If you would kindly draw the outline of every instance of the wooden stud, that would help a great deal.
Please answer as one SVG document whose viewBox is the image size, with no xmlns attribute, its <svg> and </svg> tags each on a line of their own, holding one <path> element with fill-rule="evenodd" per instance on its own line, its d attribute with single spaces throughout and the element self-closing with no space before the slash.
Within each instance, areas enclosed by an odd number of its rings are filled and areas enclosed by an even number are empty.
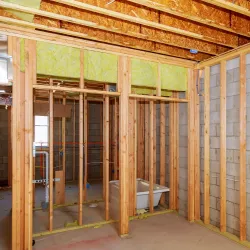
<svg viewBox="0 0 250 250">
<path fill-rule="evenodd" d="M 49 103 L 50 107 L 49 112 L 49 155 L 52 157 L 49 157 L 49 231 L 51 232 L 53 229 L 53 180 L 54 160 L 52 156 L 54 155 L 54 148 L 53 150 L 54 144 L 54 132 L 53 134 L 54 126 L 54 108 L 53 91 L 50 91 L 49 94 Z M 50 79 L 50 86 L 53 86 L 53 81 L 54 80 Z"/>
<path fill-rule="evenodd" d="M 154 103 L 155 102 L 151 101 L 149 103 L 149 153 L 148 151 L 149 155 L 149 210 L 151 213 L 154 212 L 154 200 L 153 196 L 154 184 L 154 160 L 153 156 L 154 152 L 154 134 L 153 130 L 154 116 Z"/>
<path fill-rule="evenodd" d="M 149 180 L 149 169 L 150 165 L 149 160 L 149 118 L 150 120 L 149 113 L 149 102 L 145 102 L 145 134 L 145 153 L 144 157 L 145 167 L 145 180 Z"/>
<path fill-rule="evenodd" d="M 156 183 L 156 177 L 157 179 L 156 172 L 156 152 L 157 154 L 156 149 L 156 122 L 157 118 L 156 117 L 156 104 L 154 101 L 153 110 L 153 166 L 154 170 L 153 175 L 153 181 L 155 185 Z"/>
<path fill-rule="evenodd" d="M 86 201 L 87 197 L 87 190 L 88 172 L 88 105 L 87 94 L 84 94 L 84 182 L 83 197 L 83 201 Z"/>
<path fill-rule="evenodd" d="M 166 105 L 164 102 L 160 102 L 160 185 L 165 186 L 166 184 Z M 166 196 L 163 194 L 162 194 L 160 202 L 161 205 L 165 205 L 165 200 Z"/>
<path fill-rule="evenodd" d="M 79 189 L 78 206 L 78 224 L 82 226 L 82 220 L 83 216 L 82 214 L 83 210 L 82 206 L 83 206 L 83 159 L 84 133 L 83 129 L 84 123 L 83 118 L 84 120 L 83 95 L 84 94 L 80 93 L 79 106 L 79 176 L 78 181 L 79 179 L 79 186 L 78 184 Z M 84 61 L 84 52 L 85 51 L 81 50 L 80 55 L 80 89 L 84 89 L 84 69 L 83 65 Z"/>
<path fill-rule="evenodd" d="M 138 101 L 138 113 L 137 111 L 138 117 L 137 128 L 138 134 L 137 153 L 137 174 L 138 178 L 146 179 L 145 178 L 145 135 L 145 106 L 143 101 L 139 100 Z"/>
<path fill-rule="evenodd" d="M 226 61 L 222 61 L 221 63 L 220 84 L 220 228 L 221 232 L 225 232 L 226 230 L 226 113 Z"/>
<path fill-rule="evenodd" d="M 65 202 L 65 192 L 66 174 L 66 118 L 64 117 L 62 117 L 62 151 L 63 155 L 62 158 L 62 162 L 63 178 L 62 176 L 63 182 L 61 188 L 62 188 L 61 193 L 61 200 L 64 204 Z M 63 100 L 63 105 L 66 105 L 66 98 L 64 95 Z"/>
<path fill-rule="evenodd" d="M 204 86 L 204 222 L 206 225 L 210 224 L 210 67 L 206 66 L 208 67 L 205 67 Z"/>
<path fill-rule="evenodd" d="M 195 198 L 194 200 L 195 194 L 194 196 L 195 189 L 194 185 L 195 180 L 194 171 L 194 150 L 195 152 L 194 143 L 195 129 L 194 118 L 195 114 L 194 113 L 194 98 L 195 88 L 194 81 L 193 70 L 190 69 L 188 73 L 188 97 L 189 101 L 188 104 L 188 220 L 190 221 L 194 221 L 195 217 L 194 218 L 195 208 Z"/>
<path fill-rule="evenodd" d="M 129 208 L 128 210 L 129 202 L 129 192 L 127 187 L 129 186 L 129 177 L 128 154 L 128 116 L 129 94 L 129 74 L 130 70 L 129 65 L 129 60 L 127 56 L 120 56 L 118 66 L 118 80 L 121 91 L 121 95 L 119 101 L 119 115 L 120 113 L 119 122 L 119 151 L 120 155 L 119 160 L 120 161 L 119 168 L 120 202 L 120 217 L 119 226 L 120 230 L 119 231 L 120 235 L 124 235 L 128 234 L 129 230 L 128 226 L 129 224 Z"/>
<path fill-rule="evenodd" d="M 174 204 L 174 198 L 175 188 L 174 183 L 175 185 L 174 170 L 174 147 L 175 149 L 174 142 L 174 103 L 170 102 L 169 105 L 169 185 L 170 189 L 169 196 L 169 207 L 170 209 L 174 209 L 175 205 Z"/>
<path fill-rule="evenodd" d="M 128 145 L 129 153 L 129 180 L 130 184 L 129 189 L 129 214 L 130 216 L 134 216 L 135 214 L 135 205 L 134 201 L 135 197 L 135 188 L 134 190 L 135 175 L 134 170 L 135 172 L 135 149 L 134 151 L 135 145 L 135 129 L 134 125 L 135 119 L 135 108 L 134 108 L 136 100 L 132 99 L 129 99 L 129 129 L 128 133 L 129 139 L 129 147 Z"/>
<path fill-rule="evenodd" d="M 240 112 L 239 116 L 240 124 L 240 238 L 241 242 L 246 240 L 246 205 L 247 207 L 246 200 L 246 175 L 247 177 L 246 168 L 246 55 L 241 53 L 240 58 Z"/>
<path fill-rule="evenodd" d="M 200 220 L 200 114 L 200 110 L 199 97 L 198 93 L 200 81 L 199 71 L 198 70 L 194 70 L 194 77 L 196 88 L 195 87 L 194 100 L 194 124 L 195 128 L 194 135 L 194 171 L 195 183 L 194 181 L 195 189 L 195 220 Z"/>
<path fill-rule="evenodd" d="M 119 111 L 118 102 L 117 98 L 115 98 L 114 105 L 114 129 L 113 127 L 114 133 L 114 180 L 117 180 L 118 178 L 118 140 L 117 142 L 118 138 L 118 117 Z"/>
<path fill-rule="evenodd" d="M 104 104 L 103 109 L 103 118 L 104 116 L 103 125 L 103 141 L 104 151 L 103 155 L 104 171 L 104 179 L 105 201 L 105 219 L 108 220 L 109 220 L 109 144 L 110 140 L 109 133 L 109 108 L 110 110 L 109 103 L 109 97 L 107 96 L 105 96 Z M 107 92 L 109 87 L 107 84 L 106 87 Z"/>
<path fill-rule="evenodd" d="M 73 112 L 73 154 L 72 165 L 72 169 L 73 181 L 75 181 L 75 169 L 76 157 L 75 159 L 76 152 L 75 147 L 76 149 L 75 145 L 76 147 L 76 139 L 75 126 L 76 120 L 75 105 L 75 101 L 74 99 Z"/>
<path fill-rule="evenodd" d="M 25 105 L 25 128 L 24 132 L 25 136 L 25 180 L 24 184 L 25 188 L 25 224 L 24 222 L 25 230 L 24 245 L 24 249 L 32 249 L 32 244 L 33 222 L 33 195 L 32 191 L 33 185 L 32 186 L 33 174 L 33 89 L 32 85 L 36 82 L 36 42 L 29 40 L 25 40 L 25 92 Z"/>
</svg>

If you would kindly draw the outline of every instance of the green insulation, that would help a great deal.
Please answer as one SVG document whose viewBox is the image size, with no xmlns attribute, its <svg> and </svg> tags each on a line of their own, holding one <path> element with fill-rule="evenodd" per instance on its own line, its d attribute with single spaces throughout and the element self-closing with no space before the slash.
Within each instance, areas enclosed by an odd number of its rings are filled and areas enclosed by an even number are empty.
<svg viewBox="0 0 250 250">
<path fill-rule="evenodd" d="M 37 74 L 65 78 L 71 78 L 80 79 L 80 49 L 56 44 L 39 41 L 37 41 Z M 117 83 L 118 79 L 118 55 L 111 54 L 87 50 L 84 50 L 84 76 L 85 80 L 88 80 L 113 84 Z M 132 58 L 131 61 L 131 70 L 132 94 L 152 95 L 156 95 L 156 88 L 158 77 L 158 63 Z M 187 69 L 182 67 L 165 64 L 161 64 L 161 82 L 162 96 L 171 96 L 173 91 L 187 91 Z M 24 39 L 21 39 L 21 70 L 25 71 L 25 60 Z"/>
<path fill-rule="evenodd" d="M 186 91 L 187 89 L 187 79 L 188 69 L 183 67 L 165 64 L 161 64 L 161 88 L 164 89 L 178 91 Z"/>
<path fill-rule="evenodd" d="M 23 6 L 32 8 L 36 9 L 40 9 L 40 6 L 41 0 L 2 0 L 5 2 L 16 4 L 22 5 Z M 7 9 L 6 11 L 12 14 L 21 19 L 29 22 L 33 22 L 34 15 L 23 12 L 16 11 Z"/>
<path fill-rule="evenodd" d="M 113 54 L 101 53 L 103 52 L 90 51 L 86 50 L 85 52 L 84 50 L 84 78 L 88 80 L 98 81 L 103 82 L 112 83 L 116 83 L 118 80 L 118 56 Z"/>
<path fill-rule="evenodd" d="M 71 78 L 80 78 L 80 49 L 66 46 L 59 45 L 43 42 L 37 41 L 37 74 L 54 76 L 66 78 L 66 77 Z"/>
<path fill-rule="evenodd" d="M 133 58 L 131 60 L 131 81 L 132 85 L 138 86 L 151 87 L 156 87 L 157 81 L 157 63 Z"/>
</svg>

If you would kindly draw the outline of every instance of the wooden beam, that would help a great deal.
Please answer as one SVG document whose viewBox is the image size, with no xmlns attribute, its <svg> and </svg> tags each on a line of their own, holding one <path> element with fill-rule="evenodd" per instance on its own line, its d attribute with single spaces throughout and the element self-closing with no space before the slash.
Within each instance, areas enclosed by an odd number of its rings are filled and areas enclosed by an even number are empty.
<svg viewBox="0 0 250 250">
<path fill-rule="evenodd" d="M 77 38 L 73 38 L 63 35 L 50 33 L 42 31 L 15 26 L 14 25 L 18 25 L 24 21 L 19 20 L 15 20 L 10 18 L 0 17 L 0 22 L 5 22 L 0 24 L 0 28 L 1 34 L 9 35 L 13 35 L 13 33 L 16 37 L 27 38 L 42 41 L 46 41 L 55 44 L 59 44 L 76 48 L 83 48 L 95 51 L 108 52 L 112 54 L 120 55 L 124 55 L 150 61 L 163 63 L 190 68 L 194 68 L 196 64 L 194 61 L 173 57 L 150 52 L 144 51 L 137 49 L 130 48 L 126 48 L 115 45 L 111 45 L 104 43 L 99 42 L 95 42 Z M 37 24 L 32 24 L 32 28 L 42 29 L 49 30 L 49 27 L 42 25 L 44 27 L 37 26 Z M 32 23 L 26 22 L 23 25 L 28 27 Z M 3 24 L 5 23 L 11 23 L 13 25 Z M 77 37 L 76 32 L 73 32 L 75 35 Z"/>
<path fill-rule="evenodd" d="M 149 103 L 149 153 L 148 151 L 149 155 L 149 210 L 152 214 L 154 211 L 154 196 L 153 192 L 154 188 L 154 156 L 153 158 L 154 150 L 154 134 L 153 129 L 154 129 L 153 125 L 154 121 L 154 103 L 155 102 L 151 101 Z"/>
<path fill-rule="evenodd" d="M 167 25 L 160 23 L 148 20 L 135 16 L 133 16 L 122 13 L 115 11 L 110 10 L 96 6 L 88 4 L 73 0 L 52 0 L 52 1 L 70 6 L 80 9 L 89 11 L 100 14 L 117 19 L 134 23 L 160 30 L 170 32 L 174 35 L 175 34 L 181 35 L 198 39 L 215 43 L 222 44 L 220 43 L 214 39 L 210 38 L 208 35 L 204 35 L 200 33 L 193 32 L 182 28 L 178 28 Z M 139 32 L 138 36 L 142 35 Z M 93 27 L 93 25 L 89 27 Z M 188 25 L 185 26 L 188 27 Z"/>
<path fill-rule="evenodd" d="M 62 155 L 63 153 L 62 162 L 62 167 L 63 173 L 62 180 L 64 184 L 64 187 L 62 184 L 61 188 L 64 190 L 61 190 L 61 202 L 65 203 L 65 191 L 66 173 L 66 118 L 64 117 L 62 117 Z M 63 97 L 63 105 L 66 105 L 66 97 Z"/>
<path fill-rule="evenodd" d="M 54 161 L 53 157 L 50 157 L 49 160 L 49 231 L 51 232 L 53 229 L 53 178 L 54 172 L 53 174 L 54 166 Z M 53 134 L 54 126 L 54 118 L 53 111 L 54 104 L 53 93 L 52 89 L 49 93 L 49 103 L 50 107 L 49 112 L 49 155 L 52 156 L 54 155 L 54 148 L 53 150 L 54 144 L 54 132 Z M 53 86 L 53 81 L 54 80 L 50 79 L 50 86 Z"/>
<path fill-rule="evenodd" d="M 212 18 L 211 20 L 205 19 L 199 16 L 191 15 L 184 12 L 181 12 L 168 7 L 166 5 L 156 2 L 152 1 L 138 0 L 127 0 L 127 1 L 147 7 L 151 9 L 157 10 L 180 18 L 183 19 L 198 23 L 203 24 L 207 26 L 222 30 L 235 34 L 239 34 L 243 36 L 250 37 L 250 35 L 246 33 L 239 32 L 229 27 L 224 26 L 214 22 L 213 22 Z M 205 1 L 207 0 L 203 0 Z"/>
<path fill-rule="evenodd" d="M 104 185 L 103 187 L 105 191 L 105 218 L 108 222 L 109 218 L 109 165 L 110 161 L 109 159 L 110 155 L 109 146 L 110 141 L 109 132 L 109 112 L 110 108 L 109 105 L 109 101 L 110 101 L 108 96 L 105 96 L 104 102 L 103 105 L 103 144 L 103 161 L 104 171 L 103 169 L 104 177 Z M 106 91 L 108 91 L 108 85 L 106 85 Z"/>
<path fill-rule="evenodd" d="M 0 2 L 0 6 L 8 6 L 8 8 L 18 10 L 25 13 L 35 14 L 44 17 L 55 19 L 59 21 L 71 24 L 75 24 L 81 27 L 85 26 L 93 29 L 97 29 L 101 31 L 119 34 L 120 35 L 130 37 L 133 39 L 143 39 L 146 41 L 155 42 L 158 44 L 167 45 L 175 48 L 175 55 L 177 52 L 177 50 L 186 49 L 186 56 L 187 58 L 192 56 L 196 57 L 200 55 L 190 55 L 189 50 L 190 46 L 185 45 L 191 43 L 193 39 L 194 48 L 204 53 L 213 55 L 217 55 L 216 46 L 211 43 L 216 43 L 233 48 L 234 46 L 230 44 L 226 44 L 218 42 L 213 39 L 209 37 L 198 34 L 181 29 L 153 22 L 148 21 L 144 19 L 139 19 L 143 21 L 142 22 L 146 21 L 156 25 L 159 29 L 163 31 L 167 31 L 171 29 L 173 33 L 177 33 L 170 36 L 174 37 L 172 39 L 167 32 L 166 32 L 166 36 L 169 36 L 167 42 L 157 38 L 139 33 L 129 32 L 124 32 L 118 29 L 110 28 L 103 25 L 98 25 L 97 23 L 67 16 L 53 13 L 47 11 L 39 10 L 11 3 Z M 75 32 L 74 36 L 78 33 L 77 37 L 78 36 L 83 37 L 83 38 L 88 37 L 89 39 L 98 40 L 96 37 L 90 36 L 85 33 L 83 35 L 80 33 L 68 30 L 69 26 L 67 29 L 64 29 L 53 27 L 54 32 L 62 33 L 71 32 Z M 188 41 L 184 42 L 184 43 L 180 41 L 180 35 L 184 35 L 187 34 L 187 37 L 181 38 Z M 16 19 L 4 18 L 10 23 L 14 23 Z M 20 21 L 22 22 L 16 23 L 20 26 L 25 26 L 25 21 Z M 31 23 L 26 22 L 26 26 L 30 27 L 36 25 Z M 39 28 L 46 30 L 44 25 L 38 24 Z M 132 20 L 135 18 L 129 15 L 124 15 Z M 198 38 L 202 40 L 197 42 L 192 38 Z M 111 43 L 118 43 L 114 39 Z M 89 5 L 91 8 L 96 6 Z M 51 26 L 47 28 L 52 30 Z M 114 12 L 114 13 L 122 14 L 118 12 Z M 222 47 L 223 51 L 226 48 Z M 174 39 L 175 42 L 171 42 Z M 180 50 L 178 54 L 182 52 Z M 71 34 L 73 37 L 73 33 Z M 106 11 L 105 9 L 102 10 Z"/>
<path fill-rule="evenodd" d="M 205 67 L 204 86 L 204 222 L 206 225 L 210 224 L 210 67 L 206 66 L 208 67 Z"/>
<path fill-rule="evenodd" d="M 32 192 L 33 186 L 32 182 L 33 178 L 33 156 L 34 158 L 33 151 L 33 89 L 32 85 L 36 82 L 36 42 L 31 40 L 25 40 L 25 97 L 25 108 L 25 128 L 24 132 L 25 136 L 25 179 L 24 183 L 25 189 L 25 220 L 24 224 L 25 228 L 24 241 L 24 249 L 31 250 L 32 248 L 33 219 L 33 194 Z"/>
<path fill-rule="evenodd" d="M 194 145 L 195 130 L 194 115 L 195 117 L 194 110 L 194 99 L 195 89 L 194 78 L 194 74 L 193 70 L 189 70 L 188 75 L 188 97 L 189 101 L 188 106 L 188 220 L 190 221 L 194 221 L 195 217 L 195 188 L 194 161 L 195 148 Z"/>
<path fill-rule="evenodd" d="M 82 209 L 83 202 L 83 160 L 84 162 L 83 155 L 83 149 L 84 143 L 83 145 L 84 139 L 84 133 L 83 129 L 84 123 L 83 119 L 84 119 L 83 97 L 83 93 L 80 93 L 79 108 L 79 176 L 78 180 L 79 182 L 78 186 L 79 188 L 78 207 L 78 224 L 82 226 L 82 222 L 83 214 L 82 216 L 83 208 Z M 79 86 L 81 90 L 82 89 L 84 88 L 84 69 L 83 65 L 84 61 L 84 52 L 82 49 L 80 52 L 80 82 Z"/>
<path fill-rule="evenodd" d="M 130 94 L 129 97 L 134 98 L 138 98 L 148 100 L 153 100 L 158 101 L 156 100 L 168 102 L 170 101 L 173 102 L 184 102 L 182 103 L 188 102 L 188 99 L 182 99 L 170 97 L 162 97 L 154 96 L 146 95 Z"/>
<path fill-rule="evenodd" d="M 202 1 L 215 6 L 232 11 L 240 14 L 246 16 L 250 17 L 250 10 L 246 8 L 225 0 L 202 0 Z"/>
<path fill-rule="evenodd" d="M 83 201 L 86 201 L 87 199 L 87 190 L 88 172 L 88 105 L 87 94 L 84 94 L 84 130 L 84 180 L 83 197 Z"/>
<path fill-rule="evenodd" d="M 160 185 L 165 186 L 166 186 L 166 105 L 164 102 L 160 102 Z M 162 194 L 160 202 L 161 206 L 165 204 L 165 198 L 166 198 L 165 194 Z"/>
<path fill-rule="evenodd" d="M 153 172 L 154 170 L 153 175 L 153 183 L 155 184 L 157 183 L 156 168 L 157 163 L 156 160 L 156 153 L 157 155 L 156 148 L 156 138 L 157 140 L 156 131 L 156 119 L 157 121 L 156 112 L 157 112 L 156 109 L 156 104 L 154 101 L 153 110 Z"/>
<path fill-rule="evenodd" d="M 225 232 L 226 230 L 226 61 L 222 61 L 221 63 L 220 76 L 220 125 L 220 228 L 221 232 Z"/>
<path fill-rule="evenodd" d="M 246 219 L 247 221 L 246 214 L 246 176 L 247 176 L 246 169 L 246 56 L 245 54 L 241 54 L 240 59 L 240 111 L 239 115 L 240 125 L 240 240 L 245 242 L 246 238 Z"/>
<path fill-rule="evenodd" d="M 212 59 L 205 60 L 197 64 L 196 68 L 198 69 L 202 69 L 206 66 L 211 66 L 215 65 L 219 63 L 223 60 L 229 60 L 233 59 L 237 57 L 241 54 L 248 54 L 250 51 L 250 45 L 249 43 L 244 45 L 238 47 L 238 48 L 231 50 L 220 55 L 215 57 L 210 58 Z"/>
<path fill-rule="evenodd" d="M 118 96 L 121 94 L 117 92 L 102 91 L 89 89 L 73 88 L 67 87 L 55 86 L 39 85 L 35 84 L 37 85 L 33 85 L 33 88 L 37 89 L 50 90 L 58 91 L 73 92 L 81 93 L 92 94 L 102 95 L 113 96 Z"/>
<path fill-rule="evenodd" d="M 119 101 L 119 115 L 120 113 L 119 122 L 119 134 L 120 132 L 119 139 L 119 146 L 120 146 L 119 150 L 120 156 L 119 158 L 120 162 L 119 166 L 119 170 L 120 200 L 120 217 L 119 226 L 120 230 L 119 231 L 120 235 L 124 235 L 128 234 L 129 230 L 128 226 L 129 224 L 129 212 L 128 208 L 129 204 L 129 192 L 127 187 L 129 186 L 129 177 L 128 154 L 128 116 L 129 94 L 129 74 L 130 76 L 129 60 L 127 56 L 120 56 L 118 66 L 118 78 L 119 84 L 121 91 L 121 95 Z"/>
</svg>

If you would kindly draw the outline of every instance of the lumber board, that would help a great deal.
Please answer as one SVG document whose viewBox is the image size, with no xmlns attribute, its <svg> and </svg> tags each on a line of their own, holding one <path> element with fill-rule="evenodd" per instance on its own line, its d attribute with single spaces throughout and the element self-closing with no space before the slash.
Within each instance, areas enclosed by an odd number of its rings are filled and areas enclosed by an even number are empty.
<svg viewBox="0 0 250 250">
<path fill-rule="evenodd" d="M 80 93 L 79 106 L 79 172 L 78 183 L 79 181 L 78 187 L 79 191 L 78 202 L 78 224 L 82 226 L 83 220 L 83 207 L 82 209 L 83 201 L 83 171 L 84 151 L 83 149 L 84 145 L 84 118 L 84 112 L 83 101 L 84 103 L 83 97 L 83 93 Z M 79 85 L 80 89 L 84 89 L 84 69 L 83 65 L 84 61 L 84 52 L 85 51 L 81 50 L 80 55 L 80 66 L 81 64 L 80 71 L 80 83 Z"/>
<path fill-rule="evenodd" d="M 121 95 L 119 99 L 119 115 L 120 113 L 119 122 L 119 134 L 120 132 L 119 141 L 119 155 L 120 155 L 119 159 L 120 163 L 119 166 L 119 170 L 120 200 L 120 210 L 119 233 L 121 235 L 127 235 L 129 231 L 129 207 L 128 209 L 129 203 L 129 192 L 127 187 L 129 186 L 129 179 L 128 156 L 128 117 L 129 95 L 129 64 L 129 60 L 127 56 L 120 56 L 118 66 L 118 80 L 120 85 L 121 91 Z"/>
<path fill-rule="evenodd" d="M 150 151 L 149 153 L 150 148 L 149 150 L 150 130 L 149 125 L 150 117 L 150 113 L 149 109 L 150 104 L 149 103 L 151 102 L 147 102 L 145 101 L 145 134 L 145 153 L 144 157 L 145 167 L 145 180 L 149 180 L 149 175 L 150 175 L 149 171 L 150 166 L 149 155 Z"/>
<path fill-rule="evenodd" d="M 220 228 L 221 232 L 225 232 L 226 230 L 226 61 L 222 61 L 221 63 L 220 82 Z"/>
<path fill-rule="evenodd" d="M 86 201 L 87 199 L 87 190 L 88 172 L 88 105 L 87 94 L 84 94 L 84 125 L 83 123 L 84 129 L 84 180 L 83 197 L 83 201 Z"/>
<path fill-rule="evenodd" d="M 194 156 L 195 152 L 194 141 L 195 132 L 194 115 L 195 117 L 194 110 L 194 96 L 195 92 L 194 75 L 193 70 L 189 70 L 188 75 L 188 96 L 189 100 L 188 107 L 188 220 L 190 221 L 194 221 L 195 217 L 195 195 L 194 197 L 195 192 L 194 181 L 195 183 L 194 166 Z"/>
<path fill-rule="evenodd" d="M 154 199 L 153 195 L 154 185 L 154 156 L 153 158 L 154 150 L 154 109 L 154 102 L 151 100 L 149 103 L 149 143 L 148 141 L 149 147 L 149 161 L 148 159 L 149 163 L 149 210 L 152 214 L 154 210 Z"/>
<path fill-rule="evenodd" d="M 12 135 L 11 131 L 12 133 L 11 124 L 11 116 L 12 108 L 10 105 L 8 108 L 8 186 L 12 186 Z"/>
<path fill-rule="evenodd" d="M 204 70 L 205 71 L 204 80 L 204 224 L 209 225 L 210 223 L 210 67 L 206 66 Z"/>
<path fill-rule="evenodd" d="M 64 117 L 62 117 L 62 148 L 63 157 L 62 158 L 62 166 L 63 174 L 62 179 L 65 184 L 66 180 L 66 118 Z M 65 204 L 65 187 L 64 190 L 61 190 L 61 202 L 64 202 Z M 63 105 L 66 105 L 66 97 L 63 97 Z M 63 189 L 63 186 L 62 187 Z"/>
<path fill-rule="evenodd" d="M 240 111 L 239 115 L 240 127 L 240 240 L 245 242 L 246 238 L 246 224 L 247 219 L 246 206 L 247 208 L 246 199 L 246 175 L 247 177 L 246 168 L 246 56 L 245 54 L 241 54 L 240 59 Z"/>
<path fill-rule="evenodd" d="M 160 185 L 165 186 L 166 184 L 166 105 L 164 102 L 160 102 Z M 165 204 L 166 196 L 163 194 L 161 197 L 160 204 L 163 205 Z"/>
</svg>

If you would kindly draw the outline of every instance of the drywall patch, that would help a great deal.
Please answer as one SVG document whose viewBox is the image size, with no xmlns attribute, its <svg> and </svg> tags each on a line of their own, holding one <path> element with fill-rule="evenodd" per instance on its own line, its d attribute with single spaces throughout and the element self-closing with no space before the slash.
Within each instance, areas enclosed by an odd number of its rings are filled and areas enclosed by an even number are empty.
<svg viewBox="0 0 250 250">
<path fill-rule="evenodd" d="M 41 0 L 2 0 L 5 2 L 16 4 L 22 5 L 23 6 L 32 8 L 36 9 L 40 9 L 40 6 Z M 11 10 L 6 9 L 6 11 L 13 14 L 17 17 L 21 19 L 29 22 L 33 22 L 34 15 L 33 14 L 29 14 L 22 12 Z"/>
</svg>

